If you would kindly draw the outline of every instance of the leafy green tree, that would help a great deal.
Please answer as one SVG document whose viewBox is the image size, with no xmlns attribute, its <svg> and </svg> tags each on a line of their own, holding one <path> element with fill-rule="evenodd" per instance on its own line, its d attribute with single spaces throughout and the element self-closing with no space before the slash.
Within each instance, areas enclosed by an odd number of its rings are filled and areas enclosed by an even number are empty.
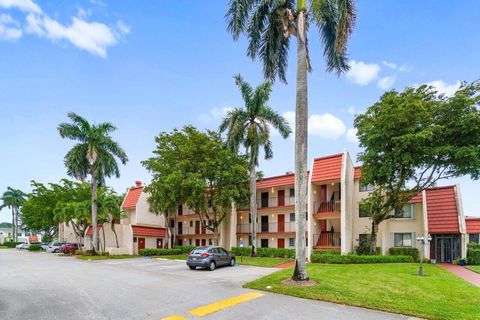
<svg viewBox="0 0 480 320">
<path fill-rule="evenodd" d="M 117 129 L 113 124 L 106 122 L 98 124 L 90 124 L 87 120 L 72 112 L 67 115 L 71 119 L 72 123 L 62 123 L 58 126 L 58 130 L 61 137 L 71 139 L 79 142 L 65 155 L 64 161 L 68 174 L 82 181 L 89 175 L 91 179 L 90 183 L 91 187 L 91 220 L 93 225 L 97 226 L 97 190 L 98 186 L 103 184 L 106 177 L 114 176 L 118 178 L 120 174 L 117 162 L 117 158 L 124 165 L 128 160 L 126 153 L 116 141 L 115 142 L 109 134 Z M 93 254 L 98 248 L 98 233 L 96 228 L 94 228 L 93 237 Z"/>
<path fill-rule="evenodd" d="M 257 233 L 256 229 L 257 213 L 256 186 L 256 178 L 257 180 L 256 168 L 259 164 L 259 159 L 260 149 L 263 148 L 265 159 L 269 159 L 273 157 L 272 144 L 270 138 L 270 126 L 279 131 L 283 138 L 287 138 L 291 132 L 288 121 L 267 105 L 271 91 L 271 83 L 267 81 L 255 88 L 255 91 L 239 74 L 234 77 L 236 85 L 239 87 L 245 105 L 244 108 L 235 108 L 229 111 L 220 126 L 220 132 L 227 132 L 227 144 L 237 153 L 240 146 L 244 147 L 249 158 L 250 178 L 250 212 L 253 223 L 251 224 L 252 244 L 252 256 L 256 254 L 256 237 Z"/>
<path fill-rule="evenodd" d="M 413 197 L 427 188 L 434 186 L 440 180 L 466 175 L 470 175 L 472 179 L 478 179 L 480 175 L 480 82 L 474 82 L 470 84 L 465 84 L 451 97 L 439 94 L 434 88 L 425 85 L 418 88 L 408 88 L 402 92 L 392 91 L 385 93 L 378 102 L 368 108 L 366 112 L 357 116 L 354 122 L 363 152 L 359 153 L 358 160 L 362 162 L 362 183 L 372 184 L 376 187 L 361 204 L 362 209 L 371 213 L 371 234 L 370 253 L 374 253 L 379 224 L 395 216 L 394 212 L 410 201 Z"/>
<path fill-rule="evenodd" d="M 18 237 L 17 233 L 19 228 L 19 222 L 20 208 L 26 200 L 26 195 L 22 191 L 18 189 L 14 189 L 10 187 L 7 187 L 7 191 L 5 191 L 0 199 L 3 202 L 0 206 L 0 210 L 6 207 L 11 209 L 12 215 L 12 229 L 13 239 L 16 243 L 18 241 Z"/>
<path fill-rule="evenodd" d="M 215 245 L 219 240 L 219 225 L 230 217 L 233 203 L 240 205 L 246 204 L 248 197 L 248 163 L 245 156 L 240 156 L 224 143 L 219 134 L 211 131 L 201 132 L 190 126 L 186 126 L 180 131 L 176 129 L 171 133 L 162 133 L 156 138 L 157 148 L 154 152 L 156 156 L 143 162 L 143 164 L 153 175 L 152 183 L 145 189 L 151 193 L 150 198 L 155 197 L 151 201 L 157 210 L 165 212 L 174 208 L 183 203 L 190 207 L 199 216 L 201 226 L 213 232 Z"/>
<path fill-rule="evenodd" d="M 306 269 L 305 241 L 307 196 L 307 144 L 308 128 L 307 73 L 312 72 L 308 43 L 308 31 L 312 22 L 316 25 L 320 33 L 320 37 L 324 47 L 323 53 L 327 67 L 327 71 L 339 74 L 349 69 L 346 54 L 347 41 L 354 28 L 355 18 L 355 11 L 353 0 L 311 0 L 309 7 L 306 0 L 281 0 L 275 1 L 253 0 L 230 0 L 229 8 L 226 15 L 228 26 L 228 31 L 232 33 L 234 40 L 238 39 L 241 34 L 246 34 L 248 41 L 247 55 L 253 59 L 259 57 L 263 65 L 263 71 L 265 78 L 273 80 L 278 77 L 281 81 L 286 82 L 286 74 L 290 41 L 291 37 L 296 37 L 297 47 L 296 104 L 295 139 L 295 186 L 296 204 L 295 208 L 296 220 L 296 265 L 292 279 L 298 281 L 308 280 Z"/>
<path fill-rule="evenodd" d="M 109 223 L 111 229 L 115 236 L 116 243 L 116 247 L 119 248 L 118 237 L 115 227 L 115 224 L 119 224 L 123 214 L 121 207 L 122 200 L 124 197 L 116 194 L 112 189 L 108 188 L 101 188 L 102 193 L 101 191 L 98 198 L 99 206 L 99 215 L 101 223 Z M 103 233 L 105 228 L 102 228 Z M 105 234 L 103 238 L 105 239 Z"/>
</svg>

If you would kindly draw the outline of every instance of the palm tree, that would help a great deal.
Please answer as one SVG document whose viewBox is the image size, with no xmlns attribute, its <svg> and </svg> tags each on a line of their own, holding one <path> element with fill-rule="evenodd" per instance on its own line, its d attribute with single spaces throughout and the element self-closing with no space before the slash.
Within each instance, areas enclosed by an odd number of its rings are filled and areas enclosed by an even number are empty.
<svg viewBox="0 0 480 320">
<path fill-rule="evenodd" d="M 65 156 L 64 161 L 68 174 L 82 181 L 90 174 L 91 179 L 90 183 L 91 187 L 91 211 L 93 230 L 93 251 L 94 255 L 98 247 L 97 214 L 97 187 L 104 184 L 105 178 L 113 176 L 118 178 L 120 174 L 117 162 L 117 158 L 124 166 L 128 160 L 127 156 L 125 152 L 118 143 L 114 141 L 109 134 L 117 129 L 113 124 L 106 122 L 98 124 L 91 124 L 84 118 L 72 112 L 67 114 L 73 123 L 60 123 L 58 127 L 59 134 L 63 138 L 79 141 Z"/>
<path fill-rule="evenodd" d="M 245 106 L 244 108 L 235 108 L 229 111 L 219 127 L 220 132 L 227 132 L 227 144 L 236 151 L 240 145 L 244 146 L 249 157 L 250 177 L 250 210 L 251 214 L 252 256 L 256 254 L 256 229 L 257 215 L 256 192 L 256 168 L 259 164 L 258 160 L 259 156 L 260 148 L 263 148 L 265 155 L 265 159 L 269 159 L 273 156 L 269 125 L 278 130 L 284 139 L 292 132 L 286 119 L 280 115 L 267 105 L 271 91 L 271 83 L 268 81 L 260 85 L 254 90 L 248 83 L 244 81 L 239 74 L 234 77 L 237 86 L 239 87 Z"/>
<path fill-rule="evenodd" d="M 17 243 L 18 237 L 17 233 L 18 231 L 18 227 L 19 209 L 23 204 L 26 200 L 26 195 L 22 191 L 18 189 L 14 189 L 10 187 L 7 187 L 7 191 L 5 191 L 0 199 L 3 202 L 0 206 L 0 210 L 6 207 L 12 210 L 12 227 L 13 241 Z"/>
<path fill-rule="evenodd" d="M 295 189 L 296 201 L 295 205 L 296 225 L 296 262 L 295 269 L 292 279 L 298 281 L 308 280 L 305 262 L 305 232 L 307 197 L 307 138 L 308 130 L 307 73 L 312 71 L 308 47 L 308 32 L 311 21 L 318 27 L 324 48 L 323 52 L 328 72 L 334 71 L 338 75 L 349 69 L 346 54 L 346 43 L 353 30 L 356 16 L 353 0 L 311 0 L 309 7 L 306 0 L 279 0 L 275 1 L 265 0 L 230 0 L 229 8 L 226 14 L 226 18 L 228 25 L 227 30 L 232 33 L 234 40 L 238 39 L 241 34 L 246 34 L 249 41 L 247 55 L 254 60 L 258 55 L 263 64 L 263 71 L 265 78 L 273 80 L 278 77 L 281 81 L 286 83 L 286 73 L 290 40 L 292 36 L 296 37 L 297 47 L 296 104 L 295 135 Z"/>
</svg>

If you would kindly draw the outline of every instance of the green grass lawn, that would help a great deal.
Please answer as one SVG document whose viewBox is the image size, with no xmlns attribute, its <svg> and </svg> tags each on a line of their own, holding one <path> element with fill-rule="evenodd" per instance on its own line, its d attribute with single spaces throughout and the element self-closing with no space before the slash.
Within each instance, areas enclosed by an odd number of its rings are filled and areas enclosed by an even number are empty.
<svg viewBox="0 0 480 320">
<path fill-rule="evenodd" d="M 309 299 L 326 301 L 374 309 L 432 319 L 480 319 L 480 289 L 459 278 L 447 271 L 435 265 L 424 265 L 424 273 L 429 276 L 419 278 L 416 274 L 418 265 L 403 263 L 399 264 L 368 264 L 344 265 L 322 264 L 308 264 L 308 272 L 310 279 L 316 281 L 316 285 L 309 287 L 286 286 L 281 283 L 282 280 L 289 279 L 292 273 L 292 269 L 286 269 L 256 280 L 245 285 L 248 288 L 274 292 Z M 266 289 L 269 285 L 272 289 Z"/>
<path fill-rule="evenodd" d="M 480 265 L 468 265 L 466 268 L 478 273 L 480 273 Z"/>
<path fill-rule="evenodd" d="M 118 255 L 112 256 L 102 255 L 92 256 L 80 255 L 76 257 L 81 260 L 99 260 L 118 259 L 125 259 L 134 258 L 138 258 L 141 256 L 125 255 Z"/>
<path fill-rule="evenodd" d="M 274 267 L 278 265 L 292 260 L 284 258 L 280 258 L 258 257 L 250 257 L 246 256 L 244 257 L 236 256 L 236 263 L 242 265 L 247 265 L 263 267 Z M 180 255 L 174 255 L 154 256 L 155 258 L 159 258 L 179 260 L 187 260 L 187 254 L 182 254 Z"/>
<path fill-rule="evenodd" d="M 0 246 L 0 249 L 11 249 L 9 247 L 5 246 Z"/>
</svg>

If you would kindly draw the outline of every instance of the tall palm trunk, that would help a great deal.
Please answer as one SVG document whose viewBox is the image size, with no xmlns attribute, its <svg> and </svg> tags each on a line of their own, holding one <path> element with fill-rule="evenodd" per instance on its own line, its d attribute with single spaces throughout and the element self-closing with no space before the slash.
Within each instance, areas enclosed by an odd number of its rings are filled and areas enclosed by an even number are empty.
<svg viewBox="0 0 480 320">
<path fill-rule="evenodd" d="M 19 223 L 18 224 L 19 217 L 19 210 L 18 206 L 14 206 L 15 212 L 15 221 L 16 233 L 16 237 L 18 241 L 18 237 Z"/>
<path fill-rule="evenodd" d="M 15 242 L 17 242 L 17 235 L 15 221 L 15 211 L 13 206 L 11 207 L 12 213 L 12 240 Z"/>
<path fill-rule="evenodd" d="M 94 176 L 94 174 L 92 174 L 91 185 L 91 196 L 92 202 L 91 207 L 92 213 L 92 217 L 93 239 L 93 255 L 95 255 L 97 250 L 98 250 L 98 240 L 97 219 L 97 185 L 96 180 Z"/>
<path fill-rule="evenodd" d="M 251 229 L 252 247 L 251 256 L 256 256 L 257 232 L 257 218 L 256 183 L 256 167 L 254 162 L 252 161 L 250 172 L 250 201 L 251 223 Z"/>
<path fill-rule="evenodd" d="M 295 244 L 296 250 L 296 256 L 295 269 L 291 280 L 300 281 L 308 280 L 306 268 L 306 241 L 305 236 L 307 193 L 307 146 L 308 124 L 307 120 L 308 116 L 307 87 L 307 67 L 305 23 L 306 18 L 305 16 L 306 0 L 299 0 L 297 4 L 299 9 L 297 19 L 298 23 L 297 28 L 297 47 L 296 110 L 295 135 L 295 211 L 296 242 Z"/>
</svg>

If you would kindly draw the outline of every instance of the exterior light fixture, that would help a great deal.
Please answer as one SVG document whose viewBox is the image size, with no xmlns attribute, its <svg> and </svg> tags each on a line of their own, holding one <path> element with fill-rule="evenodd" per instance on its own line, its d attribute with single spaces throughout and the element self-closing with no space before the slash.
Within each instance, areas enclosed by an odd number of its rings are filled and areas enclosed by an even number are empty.
<svg viewBox="0 0 480 320">
<path fill-rule="evenodd" d="M 424 248 L 426 244 L 427 246 L 432 239 L 432 238 L 430 234 L 429 233 L 427 237 L 422 236 L 422 235 L 417 237 L 416 240 L 420 243 L 421 247 L 420 252 L 420 261 L 418 273 L 418 276 L 423 276 L 423 266 L 424 252 Z"/>
</svg>

